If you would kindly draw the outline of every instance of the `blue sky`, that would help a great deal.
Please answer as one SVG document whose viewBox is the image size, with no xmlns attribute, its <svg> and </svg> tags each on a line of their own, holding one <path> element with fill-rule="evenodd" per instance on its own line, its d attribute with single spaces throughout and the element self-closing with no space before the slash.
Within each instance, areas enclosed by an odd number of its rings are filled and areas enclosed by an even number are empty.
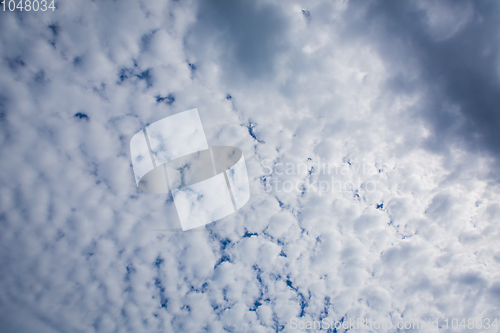
<svg viewBox="0 0 500 333">
<path fill-rule="evenodd" d="M 499 189 L 500 136 L 500 7 L 496 1 L 277 1 L 182 0 L 176 1 L 57 1 L 54 12 L 0 12 L 0 332 L 295 332 L 292 321 L 365 319 L 392 323 L 460 318 L 498 318 L 500 304 Z M 130 139 L 136 132 L 161 119 L 197 107 L 209 146 L 235 146 L 243 151 L 252 194 L 248 203 L 234 214 L 200 228 L 179 233 L 180 222 L 171 195 L 144 193 L 136 187 L 129 148 Z M 397 328 L 381 328 L 376 332 L 396 332 Z"/>
</svg>

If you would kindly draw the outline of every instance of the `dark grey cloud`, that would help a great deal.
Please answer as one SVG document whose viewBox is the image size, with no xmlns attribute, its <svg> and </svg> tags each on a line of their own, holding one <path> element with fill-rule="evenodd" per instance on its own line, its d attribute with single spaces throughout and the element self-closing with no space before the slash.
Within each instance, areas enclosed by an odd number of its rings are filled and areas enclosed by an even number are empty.
<svg viewBox="0 0 500 333">
<path fill-rule="evenodd" d="M 286 37 L 288 22 L 277 6 L 251 1 L 211 0 L 207 1 L 199 1 L 198 18 L 193 28 L 193 32 L 188 38 L 188 50 L 194 51 L 198 56 L 207 54 L 208 48 L 214 47 L 220 52 L 222 57 L 221 62 L 226 78 L 230 80 L 241 79 L 260 79 L 268 77 L 274 73 L 276 57 L 286 49 L 287 42 Z"/>
<path fill-rule="evenodd" d="M 367 3 L 354 1 L 350 3 L 347 13 L 351 20 L 346 32 L 346 38 L 359 38 L 372 44 L 382 56 L 388 69 L 392 74 L 386 84 L 388 91 L 394 94 L 406 94 L 423 93 L 423 97 L 417 110 L 407 110 L 419 118 L 423 118 L 432 130 L 432 134 L 423 145 L 430 150 L 443 152 L 455 144 L 477 151 L 489 152 L 499 159 L 500 155 L 500 50 L 500 5 L 495 1 L 470 2 L 466 1 L 451 1 L 441 2 L 439 8 L 423 8 L 419 2 L 381 1 Z M 433 22 L 433 15 L 446 23 Z M 407 75 L 410 70 L 416 70 L 417 76 Z M 437 14 L 431 10 L 442 10 Z M 446 15 L 451 16 L 447 21 Z"/>
</svg>

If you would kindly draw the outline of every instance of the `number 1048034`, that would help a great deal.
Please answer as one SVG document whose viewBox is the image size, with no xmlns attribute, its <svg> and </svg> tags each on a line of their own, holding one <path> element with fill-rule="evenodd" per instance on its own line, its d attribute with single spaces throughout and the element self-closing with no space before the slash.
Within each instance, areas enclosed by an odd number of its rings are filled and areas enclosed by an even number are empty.
<svg viewBox="0 0 500 333">
<path fill-rule="evenodd" d="M 53 0 L 2 0 L 0 3 L 1 7 L 0 8 L 4 11 L 45 11 L 50 10 L 54 11 L 56 8 Z"/>
</svg>

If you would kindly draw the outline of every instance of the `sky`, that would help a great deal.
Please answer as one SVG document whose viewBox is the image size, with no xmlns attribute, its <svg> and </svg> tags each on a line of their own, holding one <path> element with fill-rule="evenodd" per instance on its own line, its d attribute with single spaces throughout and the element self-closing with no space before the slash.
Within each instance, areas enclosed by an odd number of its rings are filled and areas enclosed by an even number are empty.
<svg viewBox="0 0 500 333">
<path fill-rule="evenodd" d="M 500 294 L 500 55 L 500 4 L 496 1 L 299 1 L 293 0 L 55 1 L 54 11 L 0 10 L 0 325 L 1 333 L 131 332 L 463 332 L 458 323 L 474 318 L 470 332 L 499 332 Z M 129 145 L 134 134 L 160 119 L 197 107 L 208 146 L 233 146 L 242 150 L 250 184 L 250 200 L 235 213 L 199 228 L 183 232 L 171 194 L 144 193 L 136 187 Z M 403 328 L 407 322 L 422 322 L 425 328 Z M 360 319 L 364 324 L 355 328 L 350 322 Z"/>
</svg>

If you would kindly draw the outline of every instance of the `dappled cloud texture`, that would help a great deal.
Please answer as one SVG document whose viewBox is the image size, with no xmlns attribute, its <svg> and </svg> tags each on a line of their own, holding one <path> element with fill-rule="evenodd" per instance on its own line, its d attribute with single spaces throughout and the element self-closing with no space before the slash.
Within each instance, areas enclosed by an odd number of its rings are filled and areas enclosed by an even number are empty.
<svg viewBox="0 0 500 333">
<path fill-rule="evenodd" d="M 0 12 L 0 332 L 291 332 L 291 319 L 306 321 L 329 319 L 336 321 L 361 318 L 377 321 L 421 320 L 455 318 L 496 318 L 500 305 L 499 193 L 500 9 L 497 1 L 199 1 L 57 1 L 55 12 Z M 197 107 L 209 146 L 233 146 L 242 150 L 250 184 L 250 200 L 240 210 L 214 223 L 183 232 L 171 194 L 141 192 L 136 185 L 129 145 L 134 134 L 159 120 Z"/>
</svg>

